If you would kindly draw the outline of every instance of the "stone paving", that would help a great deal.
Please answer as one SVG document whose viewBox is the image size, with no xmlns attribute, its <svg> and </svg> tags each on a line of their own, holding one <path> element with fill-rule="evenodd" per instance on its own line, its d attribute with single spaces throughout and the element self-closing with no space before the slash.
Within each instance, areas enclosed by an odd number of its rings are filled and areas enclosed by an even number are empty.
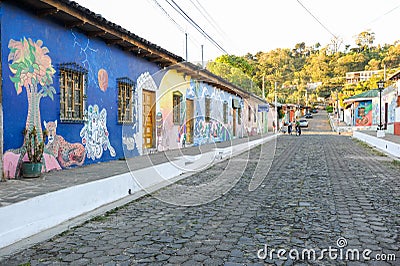
<svg viewBox="0 0 400 266">
<path fill-rule="evenodd" d="M 17 265 L 27 263 L 31 265 L 215 265 L 400 265 L 400 240 L 399 236 L 400 222 L 400 167 L 390 159 L 346 136 L 306 134 L 299 137 L 284 135 L 277 139 L 275 155 L 270 170 L 257 188 L 248 190 L 261 155 L 261 162 L 272 159 L 257 147 L 230 160 L 222 162 L 151 195 L 144 197 L 96 218 L 46 241 L 6 258 L 0 259 L 0 265 Z M 204 204 L 195 206 L 176 206 L 157 199 L 170 195 L 179 196 L 179 186 L 209 184 L 218 179 L 218 184 L 231 183 L 220 196 Z M 292 248 L 301 254 L 304 249 L 315 249 L 318 257 L 323 250 L 332 247 L 344 253 L 349 249 L 372 249 L 371 259 L 377 254 L 395 255 L 397 260 L 385 262 L 330 259 L 326 252 L 323 260 L 279 259 L 277 249 L 286 249 L 286 257 L 297 255 Z M 260 259 L 257 255 L 259 250 L 265 249 L 266 244 L 268 256 Z"/>
</svg>

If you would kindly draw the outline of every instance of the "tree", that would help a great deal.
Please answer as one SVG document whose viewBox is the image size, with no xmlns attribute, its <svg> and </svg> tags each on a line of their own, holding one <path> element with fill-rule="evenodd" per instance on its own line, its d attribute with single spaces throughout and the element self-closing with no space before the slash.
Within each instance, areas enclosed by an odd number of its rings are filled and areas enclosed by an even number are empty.
<svg viewBox="0 0 400 266">
<path fill-rule="evenodd" d="M 278 82 L 278 99 L 285 102 L 294 103 L 303 101 L 306 85 L 310 82 L 321 82 L 322 84 L 315 89 L 315 96 L 328 97 L 333 91 L 342 90 L 337 93 L 346 97 L 369 89 L 375 86 L 374 80 L 370 83 L 346 84 L 346 73 L 367 70 L 377 70 L 382 69 L 384 63 L 389 72 L 400 67 L 400 42 L 396 42 L 392 45 L 374 46 L 375 34 L 369 31 L 364 31 L 357 36 L 357 48 L 350 48 L 350 45 L 346 45 L 344 51 L 339 50 L 343 42 L 340 37 L 334 37 L 327 46 L 321 47 L 319 43 L 309 47 L 303 42 L 299 42 L 291 49 L 279 48 L 266 52 L 261 51 L 254 55 L 249 53 L 242 57 L 230 55 L 226 55 L 218 58 L 214 62 L 224 63 L 224 66 L 214 66 L 213 74 L 219 74 L 238 85 L 242 84 L 243 88 L 250 90 L 251 86 L 248 84 L 253 84 L 253 91 L 257 93 L 264 82 L 268 101 L 274 101 L 274 84 Z M 231 66 L 242 71 L 232 70 Z"/>
<path fill-rule="evenodd" d="M 261 95 L 261 91 L 257 85 L 252 79 L 251 76 L 246 74 L 241 68 L 233 66 L 232 61 L 226 60 L 226 56 L 218 57 L 215 61 L 208 63 L 206 68 L 212 73 L 221 77 L 243 89 Z M 240 60 L 235 60 L 233 65 L 246 65 Z M 238 64 L 239 61 L 242 64 Z"/>
<path fill-rule="evenodd" d="M 337 54 L 335 53 L 339 52 L 340 48 L 343 43 L 343 42 L 342 38 L 335 36 L 331 39 L 331 42 L 328 47 L 329 47 L 328 50 L 331 54 Z"/>
<path fill-rule="evenodd" d="M 400 44 L 397 44 L 397 45 L 389 47 L 387 52 L 385 56 L 382 61 L 386 66 L 388 68 L 398 68 L 400 65 Z"/>
<path fill-rule="evenodd" d="M 360 51 L 369 50 L 371 46 L 372 46 L 375 39 L 375 33 L 374 33 L 369 30 L 365 31 L 364 31 L 358 34 L 355 41 L 356 45 L 360 48 Z"/>
<path fill-rule="evenodd" d="M 381 61 L 380 63 L 380 61 L 375 59 L 371 59 L 365 67 L 365 70 L 379 70 L 380 68 Z"/>
</svg>

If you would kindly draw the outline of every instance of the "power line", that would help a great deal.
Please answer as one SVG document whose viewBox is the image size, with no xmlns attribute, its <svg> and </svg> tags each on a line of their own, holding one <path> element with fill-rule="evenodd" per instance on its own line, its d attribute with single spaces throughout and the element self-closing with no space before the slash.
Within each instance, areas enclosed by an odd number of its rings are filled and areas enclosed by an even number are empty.
<svg viewBox="0 0 400 266">
<path fill-rule="evenodd" d="M 224 38 L 226 38 L 227 35 L 226 34 L 221 28 L 218 24 L 213 18 L 201 4 L 198 0 L 194 0 L 196 1 L 191 0 L 190 1 L 193 5 L 206 20 L 217 32 L 219 34 Z"/>
<path fill-rule="evenodd" d="M 224 49 L 210 36 L 188 15 L 186 13 L 174 0 L 166 0 L 166 1 L 170 6 L 174 8 L 176 12 L 177 12 L 188 22 L 200 33 L 204 36 L 215 46 L 223 52 L 227 54 L 228 54 L 225 49 Z M 173 4 L 170 3 L 172 2 Z"/>
<path fill-rule="evenodd" d="M 228 52 L 219 44 L 196 23 L 189 15 L 187 15 L 185 11 L 173 0 L 164 0 L 177 12 L 188 22 L 200 33 L 208 39 L 213 45 L 226 54 L 228 54 Z M 172 5 L 171 3 L 172 1 Z"/>
<path fill-rule="evenodd" d="M 398 5 L 396 6 L 385 13 L 384 14 L 377 17 L 373 20 L 366 25 L 369 25 L 376 22 L 377 21 L 389 14 L 395 10 L 400 7 L 400 5 Z"/>
<path fill-rule="evenodd" d="M 186 33 L 186 32 L 181 26 L 181 25 L 176 22 L 169 14 L 159 3 L 157 0 L 152 0 L 154 4 L 155 3 L 163 12 L 165 16 L 166 15 L 169 19 L 170 20 L 171 20 L 182 33 Z"/>
<path fill-rule="evenodd" d="M 332 35 L 335 39 L 338 38 L 338 37 L 329 30 L 317 17 L 312 14 L 310 10 L 301 3 L 300 0 L 297 0 L 298 3 L 313 17 L 324 29 Z"/>
<path fill-rule="evenodd" d="M 167 16 L 170 21 L 172 21 L 179 30 L 180 31 L 183 33 L 185 33 L 185 38 L 189 38 L 189 40 L 193 43 L 197 45 L 200 45 L 200 42 L 195 38 L 188 34 L 187 33 L 185 29 L 178 23 L 172 17 L 162 6 L 157 0 L 148 0 L 151 1 L 160 9 L 161 9 L 162 13 L 166 16 Z"/>
</svg>

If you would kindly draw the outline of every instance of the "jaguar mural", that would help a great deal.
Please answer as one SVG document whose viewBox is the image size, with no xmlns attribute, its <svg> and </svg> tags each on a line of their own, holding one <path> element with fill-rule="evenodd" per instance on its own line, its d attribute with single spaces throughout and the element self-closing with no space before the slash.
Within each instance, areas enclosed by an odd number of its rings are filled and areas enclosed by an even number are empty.
<svg viewBox="0 0 400 266">
<path fill-rule="evenodd" d="M 104 151 L 109 150 L 111 156 L 115 158 L 116 154 L 115 149 L 111 145 L 109 139 L 109 134 L 106 123 L 107 119 L 107 111 L 103 108 L 99 113 L 99 109 L 98 105 L 89 105 L 87 112 L 87 120 L 85 124 L 80 133 L 81 139 L 82 137 L 82 142 L 85 147 L 87 158 L 94 160 L 102 157 Z"/>
</svg>

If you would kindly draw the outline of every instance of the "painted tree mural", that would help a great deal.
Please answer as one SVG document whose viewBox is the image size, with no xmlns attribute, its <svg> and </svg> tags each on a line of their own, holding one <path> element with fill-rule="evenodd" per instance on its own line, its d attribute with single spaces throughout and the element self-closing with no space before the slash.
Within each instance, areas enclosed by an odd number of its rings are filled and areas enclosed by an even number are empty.
<svg viewBox="0 0 400 266">
<path fill-rule="evenodd" d="M 56 91 L 52 85 L 55 71 L 51 64 L 51 58 L 47 55 L 49 51 L 43 44 L 40 39 L 35 42 L 31 39 L 22 38 L 24 39 L 17 41 L 11 39 L 8 46 L 10 50 L 8 58 L 10 71 L 15 75 L 10 77 L 10 78 L 14 85 L 17 94 L 20 94 L 25 86 L 28 100 L 28 114 L 26 124 L 26 129 L 30 130 L 35 126 L 39 132 L 39 141 L 43 141 L 43 136 L 41 128 L 40 111 L 39 107 L 41 98 L 48 96 L 53 100 L 53 95 Z"/>
<path fill-rule="evenodd" d="M 47 47 L 43 46 L 43 42 L 41 40 L 37 40 L 36 42 L 29 38 L 27 40 L 25 37 L 19 41 L 10 40 L 8 46 L 10 50 L 8 57 L 9 69 L 13 75 L 10 78 L 18 95 L 23 92 L 23 88 L 25 88 L 28 101 L 28 111 L 25 129 L 29 132 L 35 127 L 37 129 L 39 142 L 44 141 L 40 115 L 40 102 L 41 98 L 49 96 L 52 100 L 56 91 L 53 85 L 52 87 L 55 70 L 52 66 L 51 59 L 48 55 L 49 51 Z M 18 166 L 16 170 L 16 177 L 19 173 L 19 167 L 25 154 L 26 149 L 25 142 L 19 151 L 19 154 Z"/>
</svg>

